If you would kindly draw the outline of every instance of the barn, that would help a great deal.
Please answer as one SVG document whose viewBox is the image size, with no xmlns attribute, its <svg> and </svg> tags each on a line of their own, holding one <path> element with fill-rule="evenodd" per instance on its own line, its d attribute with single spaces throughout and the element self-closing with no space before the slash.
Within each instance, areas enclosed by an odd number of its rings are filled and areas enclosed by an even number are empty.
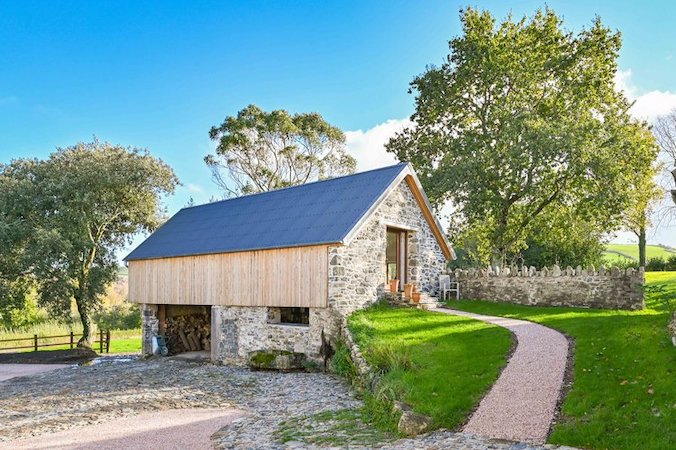
<svg viewBox="0 0 676 450">
<path fill-rule="evenodd" d="M 454 254 L 411 165 L 404 163 L 397 165 L 297 186 L 181 209 L 126 257 L 129 273 L 129 300 L 141 305 L 143 324 L 143 353 L 152 353 L 152 337 L 157 334 L 167 335 L 171 352 L 206 351 L 213 361 L 235 365 L 246 365 L 263 352 L 301 356 L 310 360 L 321 361 L 323 349 L 336 343 L 344 317 L 375 302 L 390 290 L 390 280 L 397 279 L 399 291 L 406 284 L 415 284 L 422 293 L 437 296 L 439 276 Z"/>
</svg>

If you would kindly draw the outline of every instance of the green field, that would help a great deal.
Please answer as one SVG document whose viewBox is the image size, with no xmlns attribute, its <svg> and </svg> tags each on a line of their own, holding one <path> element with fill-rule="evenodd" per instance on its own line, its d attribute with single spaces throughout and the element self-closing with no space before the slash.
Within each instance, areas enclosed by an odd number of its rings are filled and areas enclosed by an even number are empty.
<svg viewBox="0 0 676 450">
<path fill-rule="evenodd" d="M 639 254 L 638 245 L 636 244 L 608 244 L 604 253 L 604 259 L 610 263 L 622 263 L 628 261 L 638 261 Z M 646 245 L 646 257 L 649 261 L 650 258 L 659 257 L 665 260 L 671 256 L 676 255 L 676 251 L 655 245 Z"/>
<path fill-rule="evenodd" d="M 0 328 L 0 341 L 11 339 L 26 339 L 18 342 L 0 342 L 0 352 L 8 352 L 7 348 L 11 347 L 32 345 L 32 337 L 37 334 L 39 339 L 39 344 L 47 343 L 52 344 L 68 342 L 70 337 L 50 338 L 46 340 L 45 336 L 66 336 L 72 331 L 76 336 L 75 340 L 76 342 L 83 329 L 80 324 L 70 326 L 66 324 L 55 322 L 48 322 L 42 324 L 18 330 Z M 141 329 L 134 329 L 132 330 L 111 330 L 111 340 L 110 353 L 140 353 L 141 349 Z M 61 350 L 70 348 L 69 344 L 64 345 L 56 345 L 48 347 L 40 347 L 40 351 L 57 350 Z M 99 351 L 99 344 L 94 344 L 94 350 Z M 31 349 L 13 350 L 14 351 L 32 351 Z M 98 339 L 98 332 L 95 337 Z"/>
<path fill-rule="evenodd" d="M 449 302 L 450 307 L 483 314 L 518 318 L 540 323 L 563 332 L 575 339 L 573 384 L 563 403 L 561 419 L 554 425 L 549 442 L 584 448 L 605 449 L 672 449 L 676 440 L 676 349 L 671 343 L 666 329 L 669 313 L 667 305 L 652 294 L 646 297 L 646 309 L 639 311 L 622 311 L 551 307 L 537 307 L 479 301 Z M 665 285 L 672 297 L 676 297 L 676 272 L 651 272 L 646 274 L 647 285 Z"/>
</svg>

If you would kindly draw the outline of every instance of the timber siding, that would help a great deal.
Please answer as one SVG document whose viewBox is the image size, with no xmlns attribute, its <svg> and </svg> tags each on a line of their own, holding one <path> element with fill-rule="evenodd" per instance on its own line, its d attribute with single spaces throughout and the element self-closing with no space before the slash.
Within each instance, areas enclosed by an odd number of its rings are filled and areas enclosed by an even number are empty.
<svg viewBox="0 0 676 450">
<path fill-rule="evenodd" d="M 328 245 L 302 247 L 190 256 L 129 261 L 129 300 L 136 303 L 158 304 L 301 307 L 316 307 L 323 308 L 328 306 Z"/>
</svg>

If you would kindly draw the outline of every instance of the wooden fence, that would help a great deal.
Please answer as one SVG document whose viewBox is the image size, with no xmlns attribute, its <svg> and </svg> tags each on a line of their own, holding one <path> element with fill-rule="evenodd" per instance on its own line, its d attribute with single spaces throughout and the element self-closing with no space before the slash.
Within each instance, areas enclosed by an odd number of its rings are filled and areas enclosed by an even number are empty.
<svg viewBox="0 0 676 450">
<path fill-rule="evenodd" d="M 15 342 L 31 342 L 31 345 L 22 345 L 11 347 L 0 347 L 0 351 L 33 349 L 33 351 L 37 351 L 43 347 L 48 347 L 69 345 L 72 350 L 77 344 L 76 338 L 79 339 L 82 335 L 71 333 L 66 335 L 46 336 L 39 336 L 36 334 L 31 337 L 19 338 L 0 340 L 0 343 Z M 109 353 L 110 347 L 111 335 L 110 330 L 100 330 L 98 334 L 98 339 L 94 339 L 94 344 L 99 344 L 99 353 Z M 59 339 L 61 338 L 69 338 L 69 342 L 61 342 L 53 343 L 39 342 L 49 339 Z"/>
</svg>

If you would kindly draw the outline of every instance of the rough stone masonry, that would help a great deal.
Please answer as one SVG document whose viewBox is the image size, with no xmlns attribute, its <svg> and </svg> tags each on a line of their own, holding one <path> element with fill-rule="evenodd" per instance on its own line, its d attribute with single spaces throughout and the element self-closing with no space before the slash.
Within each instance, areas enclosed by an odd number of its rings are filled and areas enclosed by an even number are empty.
<svg viewBox="0 0 676 450">
<path fill-rule="evenodd" d="M 645 282 L 645 274 L 643 268 L 637 271 L 632 269 L 623 270 L 616 268 L 606 270 L 603 266 L 597 270 L 592 267 L 585 269 L 579 266 L 575 269 L 569 267 L 564 270 L 555 265 L 552 269 L 544 268 L 538 271 L 534 267 L 510 268 L 490 268 L 483 270 L 455 270 L 454 275 L 460 282 L 461 299 L 478 299 L 496 302 L 503 302 L 528 305 L 559 306 L 634 310 L 643 309 L 645 305 L 642 287 Z"/>
</svg>

